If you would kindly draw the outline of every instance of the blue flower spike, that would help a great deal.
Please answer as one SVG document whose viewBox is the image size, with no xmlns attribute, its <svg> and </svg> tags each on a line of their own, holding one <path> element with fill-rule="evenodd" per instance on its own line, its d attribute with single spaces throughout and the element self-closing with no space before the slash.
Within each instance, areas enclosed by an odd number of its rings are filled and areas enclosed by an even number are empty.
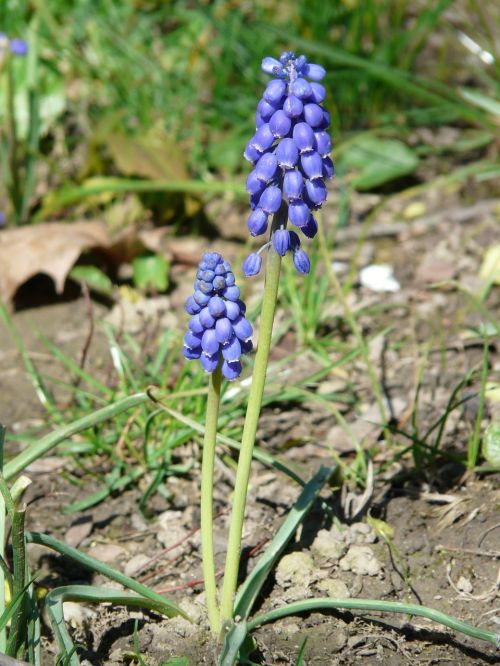
<svg viewBox="0 0 500 666">
<path fill-rule="evenodd" d="M 256 133 L 248 143 L 243 156 L 255 167 L 246 180 L 252 210 L 247 223 L 251 236 L 259 236 L 265 234 L 270 222 L 269 217 L 277 213 L 286 204 L 288 220 L 308 238 L 315 238 L 318 224 L 312 214 L 326 202 L 327 194 L 325 180 L 334 177 L 334 168 L 330 155 L 332 145 L 328 130 L 331 118 L 322 105 L 326 97 L 326 90 L 320 82 L 326 73 L 322 66 L 308 62 L 304 55 L 297 57 L 291 52 L 283 52 L 278 60 L 269 56 L 262 60 L 262 70 L 273 77 L 267 86 L 257 107 L 256 120 Z M 298 272 L 304 274 L 310 271 L 310 262 L 295 232 L 286 230 L 286 218 L 283 224 L 272 232 L 271 242 L 262 248 L 272 246 L 282 256 L 292 251 L 294 264 Z M 259 273 L 262 263 L 260 252 L 248 255 L 243 265 L 243 273 L 248 277 Z"/>
<path fill-rule="evenodd" d="M 198 359 L 206 372 L 213 373 L 220 364 L 224 377 L 230 381 L 237 379 L 241 374 L 242 368 L 240 357 L 252 351 L 252 327 L 245 317 L 246 306 L 240 299 L 239 289 L 235 284 L 235 279 L 229 264 L 219 253 L 205 253 L 199 265 L 193 293 L 186 301 L 185 309 L 191 316 L 185 336 L 183 353 L 186 359 L 191 360 Z M 251 260 L 254 271 L 259 264 L 259 255 Z"/>
</svg>

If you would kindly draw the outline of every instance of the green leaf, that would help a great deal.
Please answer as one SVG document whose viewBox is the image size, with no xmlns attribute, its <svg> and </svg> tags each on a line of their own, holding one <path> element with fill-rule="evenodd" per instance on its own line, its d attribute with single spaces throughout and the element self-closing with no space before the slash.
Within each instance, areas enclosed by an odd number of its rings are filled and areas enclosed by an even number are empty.
<svg viewBox="0 0 500 666">
<path fill-rule="evenodd" d="M 133 261 L 132 265 L 133 269 L 133 278 L 135 286 L 139 289 L 148 290 L 153 290 L 159 292 L 164 292 L 167 288 L 168 284 L 169 264 L 165 257 L 160 255 L 146 256 L 136 257 Z"/>
<path fill-rule="evenodd" d="M 303 640 L 300 647 L 299 652 L 297 656 L 296 666 L 303 666 L 304 662 L 304 658 L 306 645 L 307 643 L 308 638 L 306 635 Z"/>
<path fill-rule="evenodd" d="M 190 666 L 190 662 L 188 658 L 189 657 L 173 657 L 168 660 L 169 661 L 163 662 L 162 662 L 160 666 Z"/>
<path fill-rule="evenodd" d="M 69 277 L 80 283 L 85 283 L 89 289 L 106 296 L 112 296 L 113 290 L 113 284 L 109 278 L 105 273 L 95 266 L 87 265 L 89 266 L 78 265 L 71 270 Z"/>
<path fill-rule="evenodd" d="M 76 649 L 66 627 L 63 610 L 63 604 L 68 601 L 88 603 L 110 603 L 116 605 L 124 605 L 149 609 L 160 613 L 164 613 L 164 604 L 154 600 L 131 593 L 109 590 L 109 588 L 77 585 L 59 587 L 49 592 L 45 599 L 45 604 L 53 631 L 60 650 L 68 666 L 79 666 L 80 661 L 76 653 Z"/>
<path fill-rule="evenodd" d="M 179 615 L 190 621 L 192 620 L 185 612 L 172 601 L 160 594 L 100 561 L 48 535 L 36 532 L 26 532 L 26 543 L 35 543 L 51 549 L 73 560 L 86 569 L 102 574 L 110 579 L 115 581 L 153 603 L 156 611 L 168 617 Z"/>
<path fill-rule="evenodd" d="M 476 90 L 467 88 L 461 88 L 460 93 L 462 97 L 474 105 L 497 117 L 500 117 L 500 102 Z"/>
<path fill-rule="evenodd" d="M 23 470 L 31 463 L 39 458 L 53 448 L 73 435 L 96 425 L 114 417 L 120 413 L 138 405 L 145 403 L 148 399 L 147 393 L 139 393 L 134 395 L 123 398 L 105 407 L 83 417 L 50 433 L 31 446 L 20 453 L 7 463 L 4 468 L 4 474 L 5 480 L 9 480 Z"/>
<path fill-rule="evenodd" d="M 486 251 L 479 273 L 480 278 L 486 282 L 492 284 L 500 285 L 500 244 L 496 244 L 489 247 Z"/>
<path fill-rule="evenodd" d="M 483 438 L 482 451 L 483 456 L 489 464 L 495 467 L 500 467 L 500 422 L 492 422 L 487 427 Z"/>
<path fill-rule="evenodd" d="M 286 519 L 241 587 L 236 597 L 234 615 L 247 619 L 258 595 L 271 570 L 301 523 L 304 519 L 318 496 L 322 488 L 334 472 L 332 468 L 321 467 L 314 477 L 307 483 Z"/>
<path fill-rule="evenodd" d="M 354 187 L 359 190 L 368 190 L 395 179 L 412 173 L 418 165 L 418 158 L 414 151 L 400 141 L 388 139 L 381 139 L 375 136 L 367 134 L 363 134 L 349 142 L 339 157 L 343 170 L 348 171 L 355 170 L 355 175 L 352 182 Z"/>
<path fill-rule="evenodd" d="M 120 172 L 127 176 L 141 176 L 152 180 L 171 179 L 184 179 L 188 177 L 188 173 L 186 165 L 186 154 L 179 146 L 162 131 L 157 128 L 153 128 L 141 136 L 130 136 L 123 134 L 110 135 L 106 137 L 106 144 Z"/>
<path fill-rule="evenodd" d="M 224 640 L 222 653 L 221 653 L 218 664 L 220 666 L 232 666 L 235 664 L 238 657 L 238 653 L 247 636 L 247 624 L 244 620 L 243 622 L 234 623 L 230 629 L 226 634 Z"/>
<path fill-rule="evenodd" d="M 34 221 L 41 220 L 63 208 L 93 195 L 106 194 L 123 194 L 151 192 L 179 192 L 193 194 L 224 194 L 233 193 L 243 199 L 248 197 L 243 182 L 216 180 L 211 181 L 193 180 L 150 180 L 109 177 L 94 177 L 86 180 L 80 185 L 67 185 L 58 190 L 49 192 L 44 199 L 40 210 L 34 217 Z"/>
<path fill-rule="evenodd" d="M 359 610 L 396 613 L 425 618 L 464 634 L 487 642 L 496 646 L 498 645 L 498 636 L 495 632 L 478 628 L 434 609 L 420 605 L 397 602 L 372 600 L 368 599 L 348 599 L 316 598 L 292 603 L 258 616 L 248 623 L 248 633 L 264 624 L 269 623 L 288 616 L 303 613 L 319 612 L 325 610 L 340 609 Z"/>
</svg>

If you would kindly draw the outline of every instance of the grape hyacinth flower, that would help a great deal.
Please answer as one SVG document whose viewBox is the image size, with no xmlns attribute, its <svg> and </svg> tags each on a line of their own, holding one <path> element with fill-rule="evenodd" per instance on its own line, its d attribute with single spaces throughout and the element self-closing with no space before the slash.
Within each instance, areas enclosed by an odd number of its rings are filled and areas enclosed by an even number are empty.
<svg viewBox="0 0 500 666">
<path fill-rule="evenodd" d="M 256 132 L 247 145 L 243 156 L 255 166 L 247 179 L 246 187 L 250 197 L 251 212 L 247 224 L 252 236 L 263 235 L 267 230 L 270 216 L 280 211 L 280 226 L 272 231 L 271 241 L 276 251 L 283 257 L 289 251 L 293 253 L 294 264 L 300 273 L 308 273 L 310 268 L 308 256 L 300 247 L 300 238 L 295 232 L 285 230 L 288 219 L 308 238 L 314 238 L 318 227 L 312 212 L 321 208 L 327 197 L 325 180 L 334 177 L 334 167 L 330 157 L 331 141 L 329 134 L 330 116 L 322 105 L 326 95 L 325 87 L 319 83 L 325 75 L 325 69 L 319 65 L 308 63 L 304 55 L 297 57 L 291 52 L 284 52 L 279 60 L 269 57 L 262 59 L 262 70 L 274 77 L 268 84 L 257 107 L 256 120 Z M 260 254 L 266 246 L 248 256 L 243 265 L 244 275 L 249 276 L 259 273 L 262 261 Z"/>
<path fill-rule="evenodd" d="M 240 292 L 229 264 L 219 253 L 204 253 L 194 285 L 194 294 L 187 299 L 185 309 L 191 317 L 184 340 L 184 356 L 188 359 L 199 359 L 206 372 L 213 373 L 222 361 L 221 369 L 224 377 L 231 381 L 239 377 L 242 370 L 240 355 L 249 353 L 252 349 L 252 327 L 245 317 L 246 306 L 239 298 Z"/>
<path fill-rule="evenodd" d="M 0 57 L 3 51 L 8 47 L 12 54 L 16 56 L 26 56 L 28 49 L 28 45 L 26 41 L 19 38 L 15 38 L 9 39 L 8 35 L 4 32 L 0 32 Z"/>
</svg>

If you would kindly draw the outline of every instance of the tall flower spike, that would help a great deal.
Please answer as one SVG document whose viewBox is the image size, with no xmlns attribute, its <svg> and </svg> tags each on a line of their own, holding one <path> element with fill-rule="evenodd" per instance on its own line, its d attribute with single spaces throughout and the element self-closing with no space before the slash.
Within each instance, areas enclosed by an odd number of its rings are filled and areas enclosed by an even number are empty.
<svg viewBox="0 0 500 666">
<path fill-rule="evenodd" d="M 193 295 L 187 299 L 185 309 L 191 317 L 184 339 L 184 355 L 187 360 L 199 359 L 205 371 L 211 374 L 221 364 L 222 373 L 225 378 L 231 381 L 239 377 L 242 370 L 240 355 L 248 353 L 252 350 L 252 327 L 245 317 L 245 304 L 239 298 L 240 293 L 229 265 L 219 253 L 205 253 L 199 265 Z"/>
<path fill-rule="evenodd" d="M 320 83 L 326 72 L 322 66 L 308 62 L 304 55 L 297 57 L 291 52 L 283 52 L 278 60 L 269 56 L 262 60 L 262 71 L 274 77 L 268 84 L 257 107 L 256 120 L 256 133 L 248 143 L 244 155 L 255 167 L 246 180 L 252 210 L 247 223 L 252 237 L 266 233 L 268 226 L 268 217 L 276 213 L 286 201 L 289 221 L 308 238 L 313 238 L 317 231 L 317 224 L 312 213 L 321 207 L 327 196 L 325 180 L 334 177 L 334 167 L 330 158 L 331 140 L 328 131 L 331 118 L 322 105 L 326 95 L 325 87 Z M 281 227 L 273 232 L 272 244 L 277 252 L 283 255 L 292 251 L 297 272 L 305 273 L 309 272 L 309 260 L 295 233 L 285 229 L 286 218 Z M 258 273 L 262 263 L 259 251 L 250 255 L 243 264 L 243 272 L 247 277 Z"/>
</svg>

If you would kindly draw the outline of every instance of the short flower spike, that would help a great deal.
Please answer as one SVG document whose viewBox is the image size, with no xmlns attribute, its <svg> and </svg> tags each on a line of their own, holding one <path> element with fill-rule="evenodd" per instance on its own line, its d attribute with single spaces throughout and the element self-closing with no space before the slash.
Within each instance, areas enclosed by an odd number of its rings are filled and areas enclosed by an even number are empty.
<svg viewBox="0 0 500 666">
<path fill-rule="evenodd" d="M 204 370 L 209 373 L 214 372 L 220 363 L 223 376 L 231 381 L 239 377 L 242 370 L 240 356 L 252 350 L 252 327 L 245 317 L 246 306 L 239 298 L 240 293 L 229 265 L 219 253 L 207 253 L 202 257 L 194 286 L 194 294 L 187 299 L 185 309 L 191 317 L 184 340 L 184 355 L 186 359 L 199 359 Z"/>
<path fill-rule="evenodd" d="M 325 180 L 334 177 L 334 168 L 330 157 L 331 141 L 328 130 L 331 118 L 322 105 L 327 91 L 320 83 L 326 72 L 322 66 L 308 62 L 304 56 L 295 57 L 294 53 L 284 51 L 279 60 L 269 57 L 263 58 L 262 70 L 274 77 L 268 84 L 257 107 L 256 120 L 256 133 L 247 144 L 244 155 L 255 167 L 246 180 L 252 211 L 248 220 L 248 227 L 252 236 L 262 235 L 268 230 L 269 216 L 276 213 L 284 201 L 288 204 L 288 218 L 307 238 L 313 238 L 317 231 L 317 225 L 313 212 L 321 207 L 327 196 Z M 275 230 L 271 240 L 276 251 L 283 255 L 289 251 L 293 253 L 295 266 L 300 273 L 308 273 L 309 261 L 305 252 L 300 247 L 300 240 L 287 238 L 288 230 L 284 228 Z M 247 258 L 243 265 L 243 271 L 246 276 L 256 275 L 261 267 L 260 252 Z"/>
</svg>

